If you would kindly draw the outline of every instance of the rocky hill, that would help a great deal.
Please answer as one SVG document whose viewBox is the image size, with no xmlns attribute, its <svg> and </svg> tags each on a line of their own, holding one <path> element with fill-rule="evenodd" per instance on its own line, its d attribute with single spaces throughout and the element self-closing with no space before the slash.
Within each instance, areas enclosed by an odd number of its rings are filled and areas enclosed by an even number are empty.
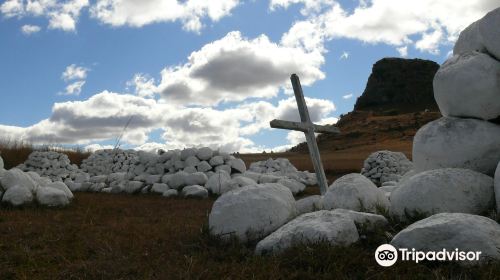
<svg viewBox="0 0 500 280">
<path fill-rule="evenodd" d="M 416 112 L 426 110 L 424 109 L 437 111 L 437 105 L 434 98 L 432 83 L 435 74 L 440 67 L 437 63 L 429 60 L 392 58 L 383 58 L 374 64 L 365 89 L 363 93 L 358 99 L 354 108 L 355 111 L 372 111 L 395 110 L 401 113 L 406 112 Z"/>
<path fill-rule="evenodd" d="M 393 142 L 398 145 L 403 142 L 411 148 L 412 139 L 418 129 L 427 123 L 441 117 L 434 98 L 432 82 L 439 65 L 432 61 L 417 59 L 385 58 L 375 63 L 362 96 L 358 98 L 353 111 L 341 117 L 336 126 L 341 129 L 342 135 L 329 135 L 323 134 L 318 137 L 318 144 L 322 151 L 339 150 L 368 145 L 385 141 Z M 293 152 L 308 152 L 306 143 L 302 143 L 289 150 Z"/>
</svg>

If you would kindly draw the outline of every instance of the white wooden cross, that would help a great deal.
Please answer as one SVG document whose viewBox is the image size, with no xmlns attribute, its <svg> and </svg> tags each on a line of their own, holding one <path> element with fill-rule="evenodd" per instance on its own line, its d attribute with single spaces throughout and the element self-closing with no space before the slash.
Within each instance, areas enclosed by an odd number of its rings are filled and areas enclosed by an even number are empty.
<svg viewBox="0 0 500 280">
<path fill-rule="evenodd" d="M 305 134 L 310 155 L 312 160 L 321 194 L 325 193 L 328 186 L 319 151 L 315 136 L 315 133 L 326 133 L 339 134 L 340 132 L 338 128 L 331 126 L 324 126 L 316 125 L 311 122 L 309 114 L 303 93 L 299 78 L 296 74 L 291 74 L 291 80 L 299 111 L 301 122 L 294 122 L 274 119 L 270 122 L 270 126 L 273 128 L 301 131 Z"/>
</svg>

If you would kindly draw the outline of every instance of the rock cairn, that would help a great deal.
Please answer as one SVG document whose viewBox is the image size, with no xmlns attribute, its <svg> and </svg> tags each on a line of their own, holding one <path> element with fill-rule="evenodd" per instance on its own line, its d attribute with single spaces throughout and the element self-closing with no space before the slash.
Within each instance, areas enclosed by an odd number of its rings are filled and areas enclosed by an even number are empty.
<svg viewBox="0 0 500 280">
<path fill-rule="evenodd" d="M 59 207 L 68 205 L 71 201 L 73 197 L 73 194 L 65 184 L 59 181 L 53 182 L 49 177 L 42 177 L 37 173 L 32 171 L 24 172 L 18 168 L 13 168 L 9 170 L 4 169 L 2 158 L 0 156 L 0 199 L 3 204 L 8 204 L 14 206 L 21 206 L 36 203 L 44 206 L 53 207 Z"/>
<path fill-rule="evenodd" d="M 421 128 L 414 137 L 413 156 L 416 171 L 422 171 L 446 167 L 470 169 L 482 173 L 493 176 L 500 158 L 500 126 L 498 122 L 500 115 L 500 38 L 500 8 L 491 12 L 462 31 L 455 45 L 453 55 L 440 67 L 433 81 L 435 98 L 442 114 L 444 117 L 428 124 Z"/>
<path fill-rule="evenodd" d="M 275 159 L 271 158 L 264 161 L 260 161 L 250 164 L 248 171 L 255 173 L 262 174 L 269 176 L 284 177 L 298 181 L 306 185 L 315 185 L 317 181 L 315 173 L 311 173 L 307 171 L 298 171 L 296 167 L 286 158 L 279 158 Z"/>
<path fill-rule="evenodd" d="M 49 178 L 53 181 L 62 181 L 73 180 L 83 173 L 76 164 L 71 164 L 70 160 L 66 154 L 53 151 L 33 151 L 25 162 L 16 168 L 20 169 L 25 172 L 37 172 L 40 176 Z"/>
<path fill-rule="evenodd" d="M 81 169 L 85 172 L 92 176 L 101 175 L 105 175 L 117 172 L 128 172 L 132 170 L 139 161 L 138 153 L 132 150 L 110 149 L 104 150 L 99 150 L 90 155 L 87 159 L 83 160 L 81 165 Z"/>
<path fill-rule="evenodd" d="M 413 164 L 403 153 L 399 152 L 394 152 L 385 150 L 372 153 L 364 162 L 363 169 L 361 170 L 361 174 L 368 178 L 375 184 L 380 187 L 383 183 L 393 181 L 399 181 L 403 175 L 409 171 L 413 168 Z"/>
</svg>

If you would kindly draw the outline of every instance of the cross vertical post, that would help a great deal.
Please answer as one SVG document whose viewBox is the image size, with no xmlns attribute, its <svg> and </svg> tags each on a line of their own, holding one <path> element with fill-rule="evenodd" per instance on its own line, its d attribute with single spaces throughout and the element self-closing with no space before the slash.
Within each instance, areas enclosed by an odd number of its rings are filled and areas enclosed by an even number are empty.
<svg viewBox="0 0 500 280">
<path fill-rule="evenodd" d="M 315 171 L 319 187 L 322 194 L 326 193 L 328 186 L 319 151 L 315 136 L 315 132 L 328 133 L 341 133 L 336 127 L 314 125 L 311 121 L 305 100 L 299 78 L 296 74 L 291 74 L 291 80 L 298 108 L 301 121 L 301 123 L 278 120 L 274 120 L 270 122 L 271 127 L 283 129 L 296 130 L 304 132 L 306 137 L 308 148 Z"/>
</svg>

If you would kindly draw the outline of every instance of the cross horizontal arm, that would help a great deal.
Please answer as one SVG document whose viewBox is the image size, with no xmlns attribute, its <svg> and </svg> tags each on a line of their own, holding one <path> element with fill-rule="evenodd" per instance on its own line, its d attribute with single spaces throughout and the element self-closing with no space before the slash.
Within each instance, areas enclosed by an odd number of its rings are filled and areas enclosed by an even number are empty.
<svg viewBox="0 0 500 280">
<path fill-rule="evenodd" d="M 270 122 L 270 126 L 273 128 L 292 130 L 305 132 L 309 132 L 308 131 L 311 125 L 314 129 L 315 134 L 316 133 L 323 133 L 336 134 L 340 134 L 340 130 L 336 127 L 332 126 L 328 126 L 318 125 L 299 122 L 295 122 L 280 120 L 275 119 Z"/>
</svg>

